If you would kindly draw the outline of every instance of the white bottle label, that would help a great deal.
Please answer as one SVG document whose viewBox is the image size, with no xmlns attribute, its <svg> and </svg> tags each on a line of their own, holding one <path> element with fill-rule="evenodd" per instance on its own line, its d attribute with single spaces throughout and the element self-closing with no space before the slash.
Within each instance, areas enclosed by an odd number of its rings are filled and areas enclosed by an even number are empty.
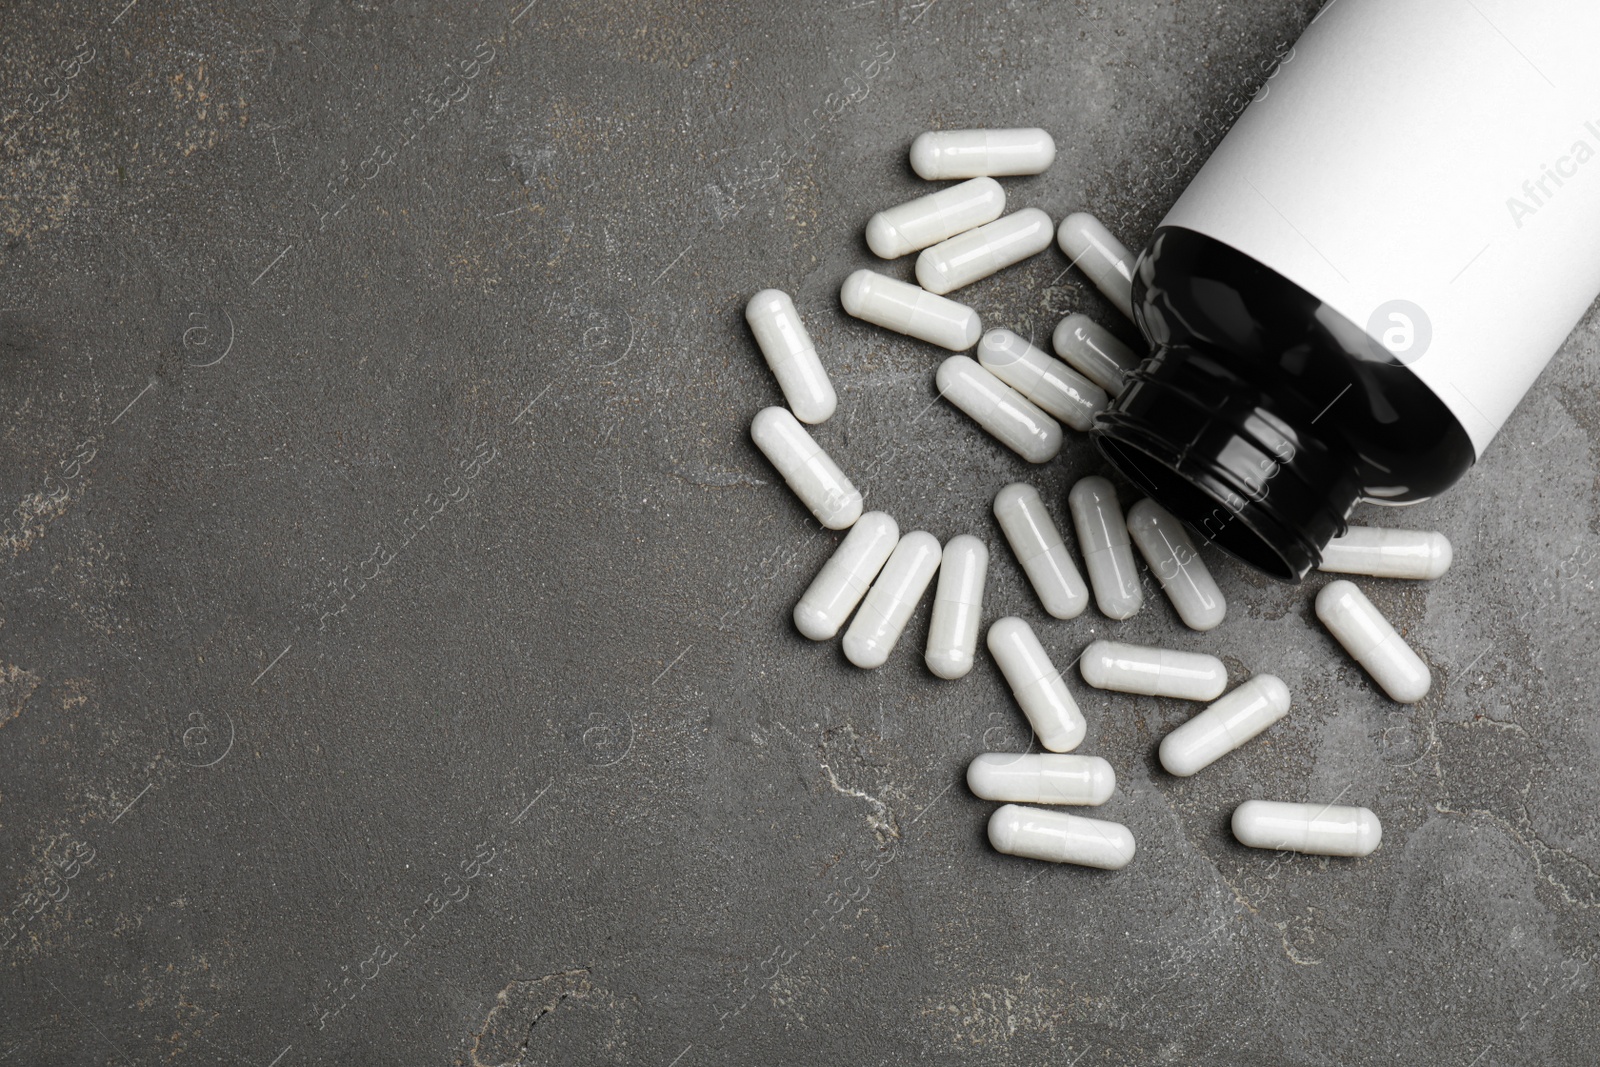
<svg viewBox="0 0 1600 1067">
<path fill-rule="evenodd" d="M 1585 0 L 1331 0 L 1314 21 L 1162 222 L 1198 231 L 1242 251 L 1322 299 L 1412 369 L 1462 423 L 1479 455 L 1600 291 L 1600 1 Z"/>
</svg>

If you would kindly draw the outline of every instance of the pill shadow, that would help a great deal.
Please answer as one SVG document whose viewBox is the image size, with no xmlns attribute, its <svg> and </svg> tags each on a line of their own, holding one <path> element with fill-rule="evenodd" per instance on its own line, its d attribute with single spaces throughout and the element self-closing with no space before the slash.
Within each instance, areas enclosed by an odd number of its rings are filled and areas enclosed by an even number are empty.
<svg viewBox="0 0 1600 1067">
<path fill-rule="evenodd" d="M 46 337 L 42 329 L 33 322 L 22 309 L 11 309 L 0 310 L 0 361 L 11 363 L 35 352 L 45 343 Z"/>
<path fill-rule="evenodd" d="M 1229 853 L 1242 858 L 1251 852 L 1256 851 L 1238 842 L 1232 831 L 1232 823 L 1233 813 L 1238 804 L 1228 807 L 1216 816 L 1213 822 L 1213 828 L 1222 845 Z M 1237 802 L 1242 804 L 1244 800 Z"/>
<path fill-rule="evenodd" d="M 1144 746 L 1140 754 L 1148 780 L 1167 797 L 1173 788 L 1181 785 L 1183 780 L 1167 771 L 1160 761 L 1159 750 L 1162 740 L 1180 725 L 1180 721 L 1168 726 L 1163 726 L 1158 732 L 1153 730 L 1150 742 Z"/>
<path fill-rule="evenodd" d="M 896 147 L 899 164 L 898 169 L 900 176 L 913 186 L 926 186 L 929 193 L 941 187 L 947 187 L 954 182 L 931 182 L 917 174 L 911 163 L 911 148 L 919 133 L 903 138 Z"/>
<path fill-rule="evenodd" d="M 991 865 L 996 869 L 1004 869 L 1005 861 L 1017 859 L 998 852 L 991 845 L 988 837 L 987 828 L 990 817 L 1001 806 L 998 802 L 982 801 L 972 795 L 964 781 L 953 789 L 952 793 L 960 791 L 968 801 L 973 802 L 970 813 L 963 811 L 963 817 L 970 820 L 966 838 L 970 847 L 975 854 L 982 857 L 980 861 Z"/>
</svg>

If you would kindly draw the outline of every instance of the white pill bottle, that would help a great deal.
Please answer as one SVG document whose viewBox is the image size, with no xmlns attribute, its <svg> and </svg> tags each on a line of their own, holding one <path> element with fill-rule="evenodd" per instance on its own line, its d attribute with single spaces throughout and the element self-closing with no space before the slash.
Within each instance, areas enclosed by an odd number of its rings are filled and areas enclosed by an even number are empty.
<svg viewBox="0 0 1600 1067">
<path fill-rule="evenodd" d="M 1429 498 L 1455 483 L 1475 461 L 1600 291 L 1600 0 L 1333 0 L 1318 14 L 1158 227 L 1134 270 L 1134 317 L 1154 349 L 1095 427 L 1096 442 L 1112 464 L 1206 538 L 1269 575 L 1292 582 L 1304 577 L 1360 500 L 1404 505 Z"/>
</svg>

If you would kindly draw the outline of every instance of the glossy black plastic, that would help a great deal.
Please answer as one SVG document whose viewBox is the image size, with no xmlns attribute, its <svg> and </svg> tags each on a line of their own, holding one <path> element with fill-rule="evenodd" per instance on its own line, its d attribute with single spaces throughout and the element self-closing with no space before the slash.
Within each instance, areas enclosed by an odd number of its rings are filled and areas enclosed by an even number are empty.
<svg viewBox="0 0 1600 1067">
<path fill-rule="evenodd" d="M 1429 498 L 1456 482 L 1476 458 L 1463 426 L 1408 367 L 1368 340 L 1364 331 L 1310 293 L 1227 245 L 1188 229 L 1161 227 L 1139 260 L 1132 291 L 1135 317 L 1154 350 L 1094 426 L 1093 435 L 1106 458 L 1146 493 L 1191 526 L 1198 535 L 1274 578 L 1297 582 L 1316 566 L 1328 540 L 1344 531 L 1350 511 L 1363 498 L 1403 504 Z"/>
</svg>

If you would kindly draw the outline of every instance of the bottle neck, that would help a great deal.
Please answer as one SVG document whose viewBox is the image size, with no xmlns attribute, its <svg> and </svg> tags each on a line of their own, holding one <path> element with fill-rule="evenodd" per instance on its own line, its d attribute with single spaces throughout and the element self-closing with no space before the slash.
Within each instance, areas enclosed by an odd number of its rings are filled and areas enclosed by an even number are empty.
<svg viewBox="0 0 1600 1067">
<path fill-rule="evenodd" d="M 1323 545 L 1346 529 L 1346 518 L 1361 496 L 1354 459 L 1340 441 L 1316 434 L 1314 422 L 1287 416 L 1272 396 L 1200 348 L 1186 345 L 1160 346 L 1131 377 L 1113 407 L 1097 420 L 1096 441 L 1103 455 L 1153 499 L 1184 520 L 1203 543 L 1211 543 L 1276 579 L 1297 582 L 1318 564 Z"/>
<path fill-rule="evenodd" d="M 1134 317 L 1154 349 L 1094 427 L 1096 443 L 1108 461 L 1207 540 L 1280 581 L 1298 581 L 1318 564 L 1326 541 L 1343 532 L 1352 509 L 1362 499 L 1401 504 L 1425 500 L 1456 482 L 1476 458 L 1466 430 L 1415 373 L 1319 298 L 1230 246 L 1191 229 L 1160 227 L 1137 263 L 1133 291 Z"/>
</svg>

